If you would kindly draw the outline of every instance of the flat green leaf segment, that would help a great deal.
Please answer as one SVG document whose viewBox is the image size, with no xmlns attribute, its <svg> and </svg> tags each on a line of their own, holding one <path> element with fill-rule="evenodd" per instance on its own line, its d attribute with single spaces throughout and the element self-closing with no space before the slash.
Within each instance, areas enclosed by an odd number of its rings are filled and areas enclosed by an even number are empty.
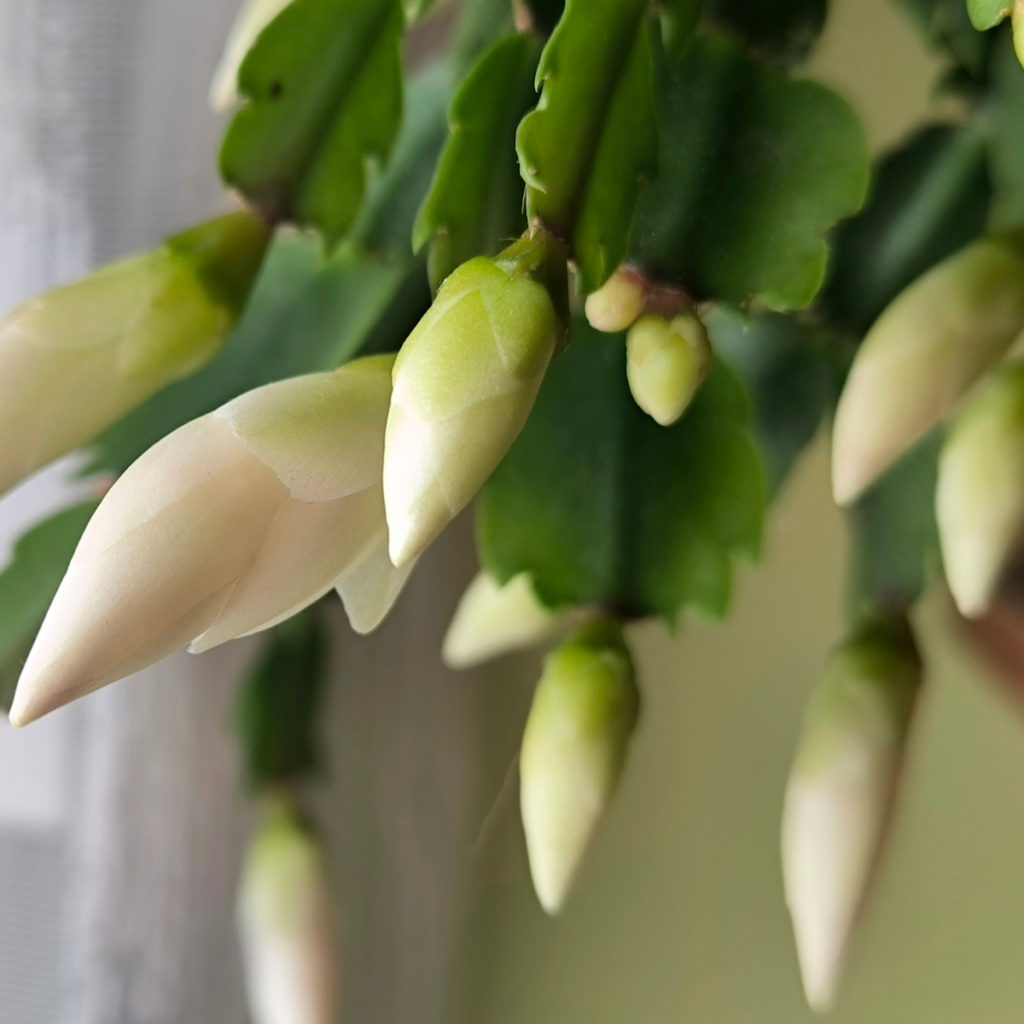
<svg viewBox="0 0 1024 1024">
<path fill-rule="evenodd" d="M 401 41 L 403 18 L 399 0 L 295 0 L 262 33 L 239 70 L 239 88 L 250 101 L 235 117 L 227 131 L 221 153 L 221 172 L 227 184 L 240 190 L 271 221 L 287 220 L 318 228 L 331 243 L 342 237 L 355 219 L 363 199 L 369 165 L 385 160 L 399 128 L 402 103 Z"/>
<path fill-rule="evenodd" d="M 1007 33 L 993 45 L 990 90 L 982 122 L 987 130 L 988 151 L 994 191 L 993 205 L 990 228 L 998 232 L 1024 226 L 1024 70 Z M 1024 13 L 1017 17 L 1024 26 Z M 1024 41 L 1024 27 L 1020 38 Z"/>
<path fill-rule="evenodd" d="M 69 508 L 38 524 L 19 539 L 10 562 L 0 574 L 0 706 L 8 707 L 24 661 L 86 525 L 98 503 L 94 501 L 87 501 Z"/>
<path fill-rule="evenodd" d="M 434 288 L 460 264 L 475 256 L 496 254 L 523 231 L 523 187 L 515 157 L 514 140 L 518 123 L 535 102 L 534 80 L 541 47 L 538 38 L 530 34 L 518 34 L 501 39 L 480 58 L 455 97 L 449 117 L 450 135 L 428 195 L 418 215 L 412 240 L 416 251 L 430 243 L 428 266 Z"/>
<path fill-rule="evenodd" d="M 846 102 L 824 86 L 805 80 L 792 80 L 747 58 L 735 43 L 723 37 L 697 38 L 681 62 L 664 70 L 659 86 L 660 157 L 658 177 L 642 194 L 632 237 L 631 260 L 659 280 L 674 282 L 694 296 L 742 304 L 756 297 L 774 310 L 801 309 L 810 303 L 824 279 L 827 258 L 826 233 L 841 219 L 857 211 L 864 199 L 869 175 L 868 151 L 861 126 Z"/>
<path fill-rule="evenodd" d="M 862 335 L 896 296 L 925 271 L 982 234 L 988 217 L 991 195 L 984 134 L 976 128 L 938 124 L 924 129 L 882 159 L 876 171 L 869 202 L 858 216 L 842 225 L 834 238 L 831 272 L 821 303 L 831 321 Z"/>
<path fill-rule="evenodd" d="M 970 19 L 975 28 L 982 31 L 990 29 L 998 24 L 1013 13 L 1013 0 L 967 0 L 967 8 Z"/>
<path fill-rule="evenodd" d="M 527 211 L 531 221 L 539 221 L 554 234 L 569 242 L 578 266 L 580 286 L 584 293 L 592 292 L 608 278 L 625 256 L 640 181 L 654 172 L 657 156 L 657 130 L 653 98 L 651 26 L 647 16 L 648 0 L 568 0 L 564 14 L 544 50 L 536 78 L 543 91 L 537 108 L 522 121 L 517 138 L 520 169 L 527 186 Z"/>
<path fill-rule="evenodd" d="M 672 620 L 684 606 L 717 618 L 725 614 L 730 596 L 734 556 L 756 557 L 759 549 L 766 496 L 764 473 L 751 429 L 749 404 L 738 382 L 722 363 L 717 366 L 682 419 L 670 428 L 660 427 L 636 407 L 627 389 L 623 337 L 600 334 L 577 321 L 572 344 L 550 370 L 526 429 L 483 491 L 478 510 L 479 542 L 485 567 L 502 582 L 525 570 L 532 575 L 538 597 L 550 605 L 598 605 L 631 617 L 659 615 Z"/>
<path fill-rule="evenodd" d="M 236 704 L 235 723 L 244 757 L 247 782 L 255 791 L 277 783 L 293 781 L 315 772 L 320 766 L 316 729 L 327 679 L 329 643 L 326 627 L 321 620 L 320 609 L 312 607 L 274 628 L 269 642 L 242 684 Z"/>
</svg>

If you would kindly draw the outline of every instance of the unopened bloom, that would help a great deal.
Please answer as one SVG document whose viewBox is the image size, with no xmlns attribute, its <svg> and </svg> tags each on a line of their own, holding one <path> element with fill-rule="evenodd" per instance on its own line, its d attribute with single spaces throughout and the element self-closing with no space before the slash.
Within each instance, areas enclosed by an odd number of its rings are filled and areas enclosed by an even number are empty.
<svg viewBox="0 0 1024 1024">
<path fill-rule="evenodd" d="M 564 331 L 547 288 L 532 277 L 522 255 L 509 250 L 495 259 L 480 257 L 463 264 L 444 281 L 431 307 L 404 344 L 395 363 L 393 399 L 387 425 L 384 470 L 384 487 L 392 562 L 399 566 L 419 554 L 475 495 L 519 434 L 530 412 L 545 373 Z"/>
<path fill-rule="evenodd" d="M 608 281 L 597 290 L 588 295 L 585 301 L 585 314 L 588 321 L 596 330 L 613 333 L 625 330 L 637 320 L 643 312 L 647 299 L 646 289 L 642 280 L 637 274 L 627 268 L 620 268 Z"/>
<path fill-rule="evenodd" d="M 290 4 L 293 0 L 246 0 L 231 27 L 222 56 L 219 62 L 210 86 L 209 101 L 211 108 L 217 112 L 225 112 L 237 106 L 241 99 L 238 86 L 238 76 L 242 63 L 261 32 Z"/>
<path fill-rule="evenodd" d="M 557 634 L 565 624 L 569 613 L 552 610 L 538 601 L 528 573 L 521 573 L 502 585 L 485 571 L 480 571 L 461 598 L 444 640 L 443 658 L 448 667 L 460 669 L 471 667 L 503 654 L 539 644 Z"/>
<path fill-rule="evenodd" d="M 846 505 L 862 492 L 945 416 L 981 374 L 1002 357 L 1024 326 L 1024 238 L 1010 236 L 978 241 L 934 267 L 901 293 L 879 318 L 857 353 L 837 409 L 833 443 L 833 488 L 836 501 Z"/>
<path fill-rule="evenodd" d="M 170 382 L 195 372 L 218 352 L 248 295 L 268 240 L 268 230 L 260 219 L 241 211 L 215 220 L 166 242 L 155 251 L 119 262 L 81 281 L 49 292 L 17 309 L 0 322 L 0 460 L 0 491 L 61 455 L 84 444 Z"/>
<path fill-rule="evenodd" d="M 274 805 L 251 845 L 246 858 L 238 893 L 237 912 L 243 967 L 249 1006 L 254 1024 L 335 1024 L 338 1004 L 337 985 L 338 956 L 331 887 L 325 851 L 316 837 L 300 820 L 296 812 L 286 804 Z"/>
<path fill-rule="evenodd" d="M 632 662 L 619 625 L 598 621 L 587 626 L 546 658 L 524 733 L 520 758 L 521 809 L 534 887 L 541 905 L 550 914 L 558 913 L 597 826 L 619 782 L 640 705 Z"/>
<path fill-rule="evenodd" d="M 968 403 L 946 440 L 940 456 L 936 506 L 945 570 L 953 597 L 962 614 L 976 618 L 988 609 L 1003 569 L 1024 524 L 1024 364 L 1019 363 L 998 372 Z"/>
<path fill-rule="evenodd" d="M 825 675 L 808 704 L 785 798 L 782 827 L 782 857 L 786 899 L 792 917 L 805 992 L 811 1007 L 822 1011 L 831 1005 L 848 943 L 881 850 L 902 767 L 906 741 L 921 680 L 921 662 L 908 623 L 900 618 L 868 622 L 831 656 Z"/>
<path fill-rule="evenodd" d="M 86 529 L 25 664 L 11 712 L 12 722 L 21 725 L 101 686 L 130 674 L 189 644 L 195 652 L 266 628 L 296 613 L 331 589 L 385 540 L 381 475 L 384 427 L 390 390 L 391 357 L 372 357 L 334 371 L 285 380 L 252 391 L 169 434 L 138 459 L 113 485 Z"/>
<path fill-rule="evenodd" d="M 655 316 L 644 316 L 630 328 L 627 338 L 627 375 L 631 393 L 638 406 L 662 426 L 669 426 L 680 418 L 711 369 L 713 357 L 706 329 L 696 315 L 679 315 L 670 322 Z"/>
</svg>

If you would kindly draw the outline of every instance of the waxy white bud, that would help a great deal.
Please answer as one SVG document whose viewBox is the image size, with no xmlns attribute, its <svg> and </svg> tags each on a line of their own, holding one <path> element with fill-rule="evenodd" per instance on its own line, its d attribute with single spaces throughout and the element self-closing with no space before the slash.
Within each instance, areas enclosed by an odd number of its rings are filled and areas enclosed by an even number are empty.
<svg viewBox="0 0 1024 1024">
<path fill-rule="evenodd" d="M 639 699 L 631 658 L 619 626 L 606 621 L 589 625 L 547 657 L 525 728 L 520 759 L 521 809 L 534 887 L 542 907 L 551 915 L 559 912 L 596 828 L 618 784 L 638 715 Z"/>
<path fill-rule="evenodd" d="M 167 242 L 156 251 L 119 262 L 79 282 L 53 290 L 17 309 L 0 322 L 0 490 L 87 442 L 166 385 L 199 369 L 219 351 L 244 304 L 269 237 L 264 223 L 248 213 L 237 213 L 210 222 Z"/>
<path fill-rule="evenodd" d="M 260 34 L 293 0 L 245 0 L 229 32 L 224 51 L 216 69 L 209 91 L 209 104 L 216 113 L 229 111 L 240 104 L 241 100 L 238 84 L 239 71 L 245 58 Z"/>
<path fill-rule="evenodd" d="M 643 281 L 636 273 L 626 268 L 621 268 L 600 288 L 585 298 L 585 315 L 592 327 L 599 331 L 613 333 L 626 330 L 642 315 L 647 299 L 647 292 Z"/>
<path fill-rule="evenodd" d="M 250 1013 L 255 1024 L 335 1024 L 338 1006 L 338 956 L 331 887 L 326 854 L 317 838 L 304 826 L 290 806 L 274 804 L 248 852 L 239 886 L 237 913 L 244 976 Z"/>
<path fill-rule="evenodd" d="M 528 573 L 521 573 L 502 585 L 486 572 L 482 570 L 470 584 L 461 598 L 444 640 L 443 659 L 449 667 L 457 669 L 469 668 L 503 654 L 540 644 L 556 635 L 566 624 L 572 613 L 554 611 L 541 603 L 534 592 Z"/>
<path fill-rule="evenodd" d="M 833 442 L 833 490 L 836 501 L 843 505 L 852 501 L 944 417 L 977 379 L 1004 355 L 1024 325 L 1024 239 L 1005 237 L 978 241 L 934 267 L 905 290 L 883 313 L 858 350 L 837 409 Z"/>
<path fill-rule="evenodd" d="M 329 591 L 374 548 L 386 544 L 381 479 L 384 428 L 390 391 L 391 357 L 375 357 L 354 362 L 336 371 L 285 380 L 255 390 L 176 430 L 147 451 L 113 484 L 86 529 L 26 662 L 11 710 L 11 720 L 19 726 L 99 687 L 128 675 L 185 646 L 199 651 L 281 622 Z"/>
<path fill-rule="evenodd" d="M 946 577 L 959 610 L 967 617 L 978 617 L 988 610 L 1007 560 L 1024 524 L 1024 364 L 1017 364 L 999 371 L 971 398 L 946 439 L 940 456 L 936 506 Z"/>
<path fill-rule="evenodd" d="M 546 288 L 524 272 L 515 260 L 479 258 L 464 263 L 444 281 L 431 307 L 404 344 L 395 363 L 393 397 L 387 424 L 384 466 L 384 488 L 392 561 L 399 566 L 420 554 L 475 495 L 513 443 L 525 423 L 564 329 Z"/>
<path fill-rule="evenodd" d="M 669 426 L 681 417 L 710 371 L 713 357 L 706 329 L 695 315 L 680 315 L 670 322 L 656 316 L 644 316 L 633 325 L 627 336 L 627 377 L 631 392 L 638 406 L 662 426 Z"/>
<path fill-rule="evenodd" d="M 791 913 L 805 992 L 811 1007 L 822 1012 L 831 1006 L 848 944 L 882 847 L 902 767 L 905 746 L 921 679 L 921 663 L 906 620 L 896 619 L 868 623 L 831 656 L 825 675 L 808 704 L 785 798 L 782 827 L 782 858 L 786 900 Z"/>
</svg>

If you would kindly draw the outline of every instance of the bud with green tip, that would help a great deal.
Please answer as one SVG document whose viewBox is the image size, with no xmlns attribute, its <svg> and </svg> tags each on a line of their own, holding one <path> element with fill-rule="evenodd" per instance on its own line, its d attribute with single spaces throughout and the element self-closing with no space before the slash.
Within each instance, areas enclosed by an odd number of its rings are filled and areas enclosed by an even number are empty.
<svg viewBox="0 0 1024 1024">
<path fill-rule="evenodd" d="M 706 329 L 696 315 L 679 315 L 670 322 L 652 315 L 643 317 L 630 328 L 627 338 L 627 376 L 631 392 L 638 406 L 662 426 L 669 426 L 681 417 L 710 371 L 713 357 Z"/>
<path fill-rule="evenodd" d="M 552 253 L 552 240 L 542 236 L 522 240 L 495 258 L 476 257 L 461 266 L 444 281 L 430 309 L 403 345 L 395 364 L 393 397 L 387 425 L 384 467 L 384 490 L 393 562 L 400 566 L 422 552 L 477 492 L 515 440 L 526 421 L 549 364 L 564 336 L 564 326 L 544 278 L 564 273 L 564 254 Z"/>
<path fill-rule="evenodd" d="M 287 802 L 276 802 L 269 807 L 264 823 L 248 851 L 238 893 L 237 914 L 248 1003 L 254 1024 L 335 1024 L 338 1005 L 337 940 L 333 914 L 333 900 L 326 856 L 322 846 Z"/>
<path fill-rule="evenodd" d="M 958 608 L 966 617 L 976 617 L 988 610 L 1006 562 L 1024 524 L 1024 364 L 1019 363 L 999 371 L 966 406 L 946 440 L 940 456 L 936 508 L 946 576 Z"/>
<path fill-rule="evenodd" d="M 849 504 L 946 415 L 972 384 L 1006 353 L 1024 325 L 1024 236 L 1008 236 L 978 241 L 943 261 L 912 284 L 887 308 L 866 337 L 854 361 L 836 412 L 833 445 L 833 490 L 837 503 Z"/>
<path fill-rule="evenodd" d="M 461 598 L 445 637 L 442 657 L 449 667 L 457 669 L 469 668 L 503 654 L 540 644 L 556 635 L 564 626 L 571 613 L 554 611 L 541 603 L 535 593 L 528 573 L 520 573 L 504 584 L 499 584 L 487 571 L 480 571 Z"/>
<path fill-rule="evenodd" d="M 808 705 L 785 798 L 782 826 L 782 858 L 786 899 L 792 918 L 805 993 L 812 1008 L 821 1011 L 831 1006 L 849 940 L 883 844 L 902 767 L 906 742 L 921 681 L 921 661 L 908 623 L 901 616 L 868 621 L 831 656 L 826 672 Z"/>
<path fill-rule="evenodd" d="M 88 442 L 135 407 L 173 381 L 195 372 L 216 355 L 243 307 L 269 239 L 267 226 L 251 214 L 239 212 L 212 221 L 172 239 L 153 252 L 119 262 L 77 283 L 61 287 L 23 305 L 0 322 L 0 466 L 0 492 L 56 458 Z"/>
<path fill-rule="evenodd" d="M 630 327 L 642 314 L 647 300 L 646 288 L 642 279 L 635 272 L 621 267 L 601 288 L 587 296 L 585 302 L 585 314 L 588 321 L 596 330 L 612 333 L 623 331 Z"/>
<path fill-rule="evenodd" d="M 585 627 L 547 657 L 525 729 L 520 758 L 521 809 L 534 887 L 542 907 L 551 915 L 560 910 L 594 832 L 618 784 L 638 715 L 639 699 L 632 661 L 619 624 L 600 620 Z"/>
<path fill-rule="evenodd" d="M 239 70 L 248 53 L 263 30 L 290 4 L 293 0 L 247 0 L 240 10 L 229 32 L 224 51 L 216 69 L 210 88 L 209 101 L 211 108 L 217 112 L 226 112 L 237 106 L 241 101 L 238 85 Z"/>
</svg>

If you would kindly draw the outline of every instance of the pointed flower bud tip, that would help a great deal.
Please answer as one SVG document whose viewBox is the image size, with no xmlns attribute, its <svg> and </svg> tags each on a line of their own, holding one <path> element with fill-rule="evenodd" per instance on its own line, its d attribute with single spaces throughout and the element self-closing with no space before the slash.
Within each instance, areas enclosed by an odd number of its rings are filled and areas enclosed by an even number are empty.
<svg viewBox="0 0 1024 1024">
<path fill-rule="evenodd" d="M 641 315 L 646 303 L 646 289 L 642 280 L 636 273 L 626 268 L 621 268 L 600 288 L 585 298 L 585 314 L 588 321 L 596 330 L 611 333 L 627 330 Z"/>
<path fill-rule="evenodd" d="M 785 798 L 782 827 L 782 858 L 786 899 L 792 919 L 807 1001 L 817 1010 L 827 1009 L 832 1002 L 853 928 L 870 883 L 883 842 L 901 770 L 905 745 L 921 679 L 921 663 L 910 629 L 904 618 L 869 620 L 832 655 L 824 677 L 808 704 Z"/>
<path fill-rule="evenodd" d="M 963 616 L 976 617 L 988 610 L 1005 566 L 1024 525 L 1024 363 L 1017 363 L 996 373 L 968 403 L 946 439 L 940 456 L 936 507 L 945 571 L 955 601 Z"/>
<path fill-rule="evenodd" d="M 630 330 L 627 339 L 627 376 L 631 392 L 638 406 L 662 426 L 669 426 L 681 417 L 710 370 L 713 357 L 706 329 L 695 315 L 680 315 L 670 322 L 654 316 L 646 316 L 637 321 Z"/>
<path fill-rule="evenodd" d="M 833 492 L 839 505 L 851 502 L 940 421 L 978 378 L 1005 354 L 1024 325 L 1024 237 L 1006 236 L 976 242 L 937 265 L 912 284 L 885 310 L 865 339 L 854 360 L 836 412 L 833 442 Z"/>
<path fill-rule="evenodd" d="M 393 396 L 387 424 L 384 464 L 384 489 L 392 561 L 399 566 L 419 555 L 470 501 L 515 440 L 527 418 L 564 329 L 546 286 L 533 279 L 523 265 L 532 255 L 517 242 L 515 258 L 476 258 L 462 265 L 444 281 L 430 309 L 403 345 L 395 364 Z"/>
<path fill-rule="evenodd" d="M 86 529 L 24 666 L 11 713 L 22 724 L 104 685 L 130 674 L 189 644 L 197 651 L 268 627 L 288 617 L 326 593 L 375 546 L 385 543 L 381 472 L 392 359 L 374 356 L 331 372 L 288 379 L 252 391 L 168 435 L 133 464 L 110 489 Z"/>
<path fill-rule="evenodd" d="M 250 1011 L 255 1024 L 333 1024 L 337 1010 L 337 944 L 333 913 L 333 900 L 325 851 L 292 808 L 282 805 L 271 808 L 246 857 L 238 892 L 237 915 L 245 982 Z"/>
<path fill-rule="evenodd" d="M 631 658 L 619 625 L 600 620 L 587 626 L 547 657 L 525 729 L 520 760 L 521 809 L 534 887 L 543 909 L 550 914 L 558 914 L 595 830 L 619 782 L 638 714 L 639 700 Z"/>
<path fill-rule="evenodd" d="M 229 111 L 239 105 L 241 101 L 238 84 L 239 71 L 248 53 L 260 34 L 292 0 L 247 0 L 239 12 L 229 32 L 224 51 L 216 69 L 210 88 L 209 97 L 210 107 L 216 112 L 221 113 Z"/>
<path fill-rule="evenodd" d="M 461 598 L 444 640 L 443 659 L 451 669 L 469 668 L 503 654 L 539 644 L 552 637 L 565 625 L 570 613 L 553 611 L 541 603 L 534 592 L 529 574 L 521 573 L 501 586 L 486 571 L 480 571 Z"/>
</svg>

